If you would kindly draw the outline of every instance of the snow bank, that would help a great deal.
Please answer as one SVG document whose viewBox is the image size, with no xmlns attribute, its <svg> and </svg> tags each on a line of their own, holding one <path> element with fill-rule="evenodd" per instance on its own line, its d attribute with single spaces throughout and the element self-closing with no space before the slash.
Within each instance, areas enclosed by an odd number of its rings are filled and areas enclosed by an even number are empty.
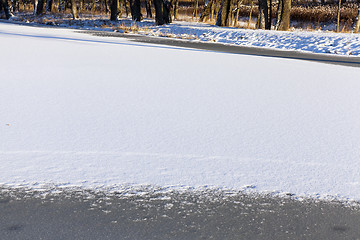
<svg viewBox="0 0 360 240">
<path fill-rule="evenodd" d="M 219 27 L 200 23 L 192 24 L 184 22 L 177 22 L 177 23 L 156 28 L 156 30 L 152 30 L 151 34 L 156 35 L 160 35 L 168 32 L 179 36 L 188 35 L 203 41 L 217 42 L 227 44 L 252 47 L 262 47 L 274 49 L 289 50 L 317 53 L 326 53 L 342 55 L 360 55 L 360 34 L 355 34 L 333 33 L 319 31 L 315 32 L 298 31 L 288 32 L 243 29 Z"/>
<path fill-rule="evenodd" d="M 105 38 L 92 36 L 63 29 L 41 29 L 0 23 L 1 52 L 0 119 L 0 185 L 35 187 L 39 184 L 54 184 L 58 186 L 77 186 L 89 188 L 135 185 L 154 185 L 164 187 L 177 187 L 188 186 L 198 188 L 205 186 L 233 189 L 242 189 L 247 186 L 253 186 L 257 192 L 288 192 L 303 196 L 324 197 L 328 195 L 351 199 L 360 200 L 360 125 L 360 82 L 358 78 L 360 69 L 294 60 L 230 54 L 134 43 L 120 38 Z"/>
<path fill-rule="evenodd" d="M 222 27 L 201 23 L 174 21 L 174 23 L 162 26 L 154 26 L 154 20 L 145 20 L 142 22 L 136 22 L 125 19 L 118 22 L 112 22 L 106 19 L 92 19 L 85 15 L 79 20 L 56 19 L 51 15 L 47 15 L 39 19 L 32 19 L 32 21 L 42 22 L 60 26 L 81 29 L 92 29 L 106 31 L 118 31 L 122 32 L 133 31 L 136 33 L 153 36 L 187 39 L 197 41 L 215 42 L 242 46 L 267 48 L 285 50 L 297 51 L 354 56 L 360 56 L 360 34 L 344 33 L 335 33 L 323 31 L 316 31 L 312 32 L 306 31 L 299 31 L 284 32 L 274 31 L 254 30 Z M 14 18 L 15 22 L 21 18 Z M 20 19 L 27 19 L 27 17 Z"/>
</svg>

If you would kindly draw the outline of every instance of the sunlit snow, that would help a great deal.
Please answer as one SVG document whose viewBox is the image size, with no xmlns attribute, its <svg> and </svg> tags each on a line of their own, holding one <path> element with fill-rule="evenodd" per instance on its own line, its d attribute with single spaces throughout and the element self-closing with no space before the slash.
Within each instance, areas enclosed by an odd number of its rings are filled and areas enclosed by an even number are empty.
<svg viewBox="0 0 360 240">
<path fill-rule="evenodd" d="M 37 28 L 0 23 L 0 79 L 0 185 L 34 187 L 38 184 L 49 184 L 78 186 L 89 188 L 129 185 L 147 185 L 179 187 L 183 186 L 200 187 L 206 186 L 233 189 L 242 189 L 247 186 L 253 186 L 257 192 L 288 192 L 303 196 L 333 196 L 360 200 L 360 94 L 359 68 L 348 67 L 294 60 L 221 53 L 136 43 L 120 38 L 106 38 L 87 35 L 70 30 Z"/>
</svg>

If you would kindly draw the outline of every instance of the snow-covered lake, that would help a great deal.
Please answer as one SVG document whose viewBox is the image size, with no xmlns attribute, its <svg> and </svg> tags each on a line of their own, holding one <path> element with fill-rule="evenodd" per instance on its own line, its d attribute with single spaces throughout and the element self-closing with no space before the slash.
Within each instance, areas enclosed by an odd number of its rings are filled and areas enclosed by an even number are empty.
<svg viewBox="0 0 360 240">
<path fill-rule="evenodd" d="M 91 188 L 149 185 L 174 188 L 187 187 L 211 187 L 240 190 L 250 186 L 258 192 L 289 192 L 300 196 L 325 197 L 329 195 L 343 199 L 360 200 L 360 68 L 339 66 L 295 60 L 220 53 L 131 42 L 125 39 L 97 37 L 63 29 L 39 28 L 0 23 L 0 185 L 34 187 L 50 184 Z"/>
</svg>

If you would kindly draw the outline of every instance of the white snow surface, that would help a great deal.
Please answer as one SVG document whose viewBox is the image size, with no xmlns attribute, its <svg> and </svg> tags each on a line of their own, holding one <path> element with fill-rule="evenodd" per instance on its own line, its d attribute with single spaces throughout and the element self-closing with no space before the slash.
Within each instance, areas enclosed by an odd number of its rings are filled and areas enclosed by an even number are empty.
<svg viewBox="0 0 360 240">
<path fill-rule="evenodd" d="M 348 56 L 360 56 L 360 34 L 348 33 L 337 33 L 319 30 L 315 31 L 296 30 L 284 32 L 280 31 L 256 30 L 226 27 L 220 27 L 204 23 L 177 21 L 171 24 L 160 26 L 156 26 L 153 19 L 145 19 L 141 22 L 137 22 L 126 19 L 116 22 L 112 22 L 106 19 L 102 19 L 99 15 L 97 20 L 92 17 L 90 19 L 85 15 L 79 20 L 58 19 L 51 15 L 46 15 L 37 19 L 40 23 L 42 18 L 46 22 L 63 27 L 67 27 L 81 29 L 91 29 L 105 31 L 114 31 L 124 32 L 124 28 L 133 29 L 138 34 L 157 36 L 172 38 L 189 39 L 194 41 L 213 42 L 241 46 L 265 48 L 289 51 L 297 51 L 315 53 L 330 54 Z M 19 21 L 19 18 L 14 17 L 12 21 Z"/>
<path fill-rule="evenodd" d="M 187 186 L 196 188 L 209 187 L 239 190 L 251 185 L 258 192 L 289 192 L 299 196 L 324 197 L 331 196 L 343 199 L 360 200 L 360 94 L 359 68 L 339 66 L 295 60 L 231 54 L 135 43 L 125 39 L 97 37 L 64 29 L 47 29 L 0 23 L 0 185 L 13 187 L 22 186 L 33 188 L 40 184 L 54 184 L 58 186 L 76 186 L 88 188 L 146 185 L 176 188 Z"/>
<path fill-rule="evenodd" d="M 356 56 L 360 56 L 360 34 L 346 33 L 337 33 L 321 31 L 313 31 L 315 32 L 297 30 L 284 32 L 280 31 L 256 30 L 244 29 L 225 27 L 221 27 L 200 23 L 176 22 L 176 23 L 159 27 L 155 27 L 150 33 L 150 35 L 160 36 L 164 35 L 172 37 L 187 36 L 207 42 L 215 42 L 234 45 L 252 47 L 257 47 L 281 50 L 299 51 L 303 52 L 320 53 L 340 55 Z"/>
</svg>

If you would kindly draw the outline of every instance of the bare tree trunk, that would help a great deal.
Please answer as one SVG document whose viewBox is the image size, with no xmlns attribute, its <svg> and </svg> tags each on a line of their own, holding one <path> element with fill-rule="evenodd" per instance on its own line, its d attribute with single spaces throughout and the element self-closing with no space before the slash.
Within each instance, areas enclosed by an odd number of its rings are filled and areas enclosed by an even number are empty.
<svg viewBox="0 0 360 240">
<path fill-rule="evenodd" d="M 233 23 L 234 13 L 233 15 L 233 10 L 232 1 L 231 4 L 229 11 L 229 25 L 230 27 Z"/>
<path fill-rule="evenodd" d="M 96 10 L 96 0 L 93 0 L 92 2 L 92 6 L 91 10 L 92 14 L 94 14 Z"/>
<path fill-rule="evenodd" d="M 173 19 L 174 5 L 174 0 L 165 0 L 164 3 L 164 19 L 165 23 L 172 23 Z"/>
<path fill-rule="evenodd" d="M 78 19 L 79 17 L 77 10 L 76 1 L 77 0 L 72 0 L 70 1 L 71 5 L 71 11 L 73 18 L 74 19 Z"/>
<path fill-rule="evenodd" d="M 230 16 L 232 8 L 232 0 L 222 0 L 222 3 L 218 13 L 216 24 L 218 26 L 229 26 L 230 20 Z"/>
<path fill-rule="evenodd" d="M 45 0 L 38 0 L 38 2 L 36 8 L 36 15 L 40 15 L 44 13 L 43 12 Z"/>
<path fill-rule="evenodd" d="M 357 17 L 356 17 L 353 31 L 355 32 L 353 33 L 357 33 L 359 32 L 360 22 L 360 7 L 359 5 L 358 12 Z"/>
<path fill-rule="evenodd" d="M 106 13 L 109 13 L 110 12 L 108 2 L 108 0 L 104 0 L 105 10 Z"/>
<path fill-rule="evenodd" d="M 154 0 L 155 12 L 155 19 L 156 25 L 163 25 L 164 23 L 163 10 L 164 6 L 162 5 L 164 5 L 163 0 Z"/>
<path fill-rule="evenodd" d="M 140 0 L 130 0 L 130 6 L 132 18 L 135 21 L 141 21 L 142 16 L 141 11 Z"/>
<path fill-rule="evenodd" d="M 101 13 L 105 10 L 106 13 L 106 0 L 99 0 L 100 6 L 100 13 Z"/>
<path fill-rule="evenodd" d="M 179 0 L 172 0 L 175 1 L 174 4 L 174 20 L 177 20 L 178 18 L 178 14 L 179 4 Z"/>
<path fill-rule="evenodd" d="M 253 8 L 253 0 L 251 0 L 251 7 L 249 17 L 247 28 L 251 27 L 250 26 L 252 16 Z"/>
<path fill-rule="evenodd" d="M 123 9 L 123 0 L 117 0 L 118 2 L 119 9 L 118 10 L 118 18 L 121 18 L 122 17 Z"/>
<path fill-rule="evenodd" d="M 237 0 L 237 6 L 235 19 L 234 24 L 234 26 L 236 26 L 238 21 L 239 16 L 240 6 L 242 2 L 242 0 Z"/>
<path fill-rule="evenodd" d="M 170 4 L 171 4 L 168 0 L 164 0 L 163 7 L 163 13 L 164 23 L 167 24 L 171 22 L 170 11 Z"/>
<path fill-rule="evenodd" d="M 111 6 L 110 8 L 111 2 L 111 0 L 104 0 L 106 14 L 109 13 L 111 14 L 111 9 L 110 11 Z"/>
<path fill-rule="evenodd" d="M 271 30 L 272 20 L 272 0 L 267 0 L 268 10 L 268 18 L 267 29 Z"/>
<path fill-rule="evenodd" d="M 123 0 L 124 2 L 125 14 L 127 18 L 129 14 L 128 1 L 130 0 Z"/>
<path fill-rule="evenodd" d="M 145 0 L 146 11 L 147 13 L 147 18 L 152 18 L 152 14 L 151 5 L 152 1 L 150 0 Z"/>
<path fill-rule="evenodd" d="M 210 15 L 210 20 L 211 22 L 214 18 L 214 13 L 216 6 L 216 0 L 213 0 L 213 3 L 211 4 Z"/>
<path fill-rule="evenodd" d="M 51 12 L 53 7 L 53 0 L 47 0 L 46 3 L 46 12 Z"/>
<path fill-rule="evenodd" d="M 34 14 L 35 16 L 37 11 L 38 0 L 33 0 Z"/>
<path fill-rule="evenodd" d="M 281 22 L 282 13 L 283 9 L 283 4 L 282 0 L 278 0 L 278 5 L 276 17 L 276 21 L 275 30 L 278 30 L 280 22 Z"/>
<path fill-rule="evenodd" d="M 258 23 L 258 28 L 261 29 L 265 30 L 266 29 L 270 29 L 269 26 L 269 17 L 268 12 L 269 14 L 268 5 L 268 1 L 266 0 L 259 0 L 259 6 Z"/>
<path fill-rule="evenodd" d="M 118 20 L 119 2 L 118 0 L 110 0 L 110 20 L 112 21 L 116 21 Z"/>
<path fill-rule="evenodd" d="M 227 4 L 227 0 L 222 0 L 222 2 L 219 10 L 217 14 L 217 18 L 216 25 L 221 26 L 225 26 L 226 21 L 224 20 L 226 17 L 225 13 L 226 13 L 226 6 L 223 6 Z M 223 10 L 224 8 L 225 10 Z"/>
<path fill-rule="evenodd" d="M 16 0 L 11 0 L 11 12 L 13 13 L 17 11 L 18 10 L 17 7 L 18 1 Z"/>
<path fill-rule="evenodd" d="M 124 0 L 125 7 L 126 17 L 128 17 L 131 13 L 130 0 Z"/>
<path fill-rule="evenodd" d="M 230 26 L 231 23 L 232 25 L 233 17 L 233 10 L 234 0 L 230 0 L 229 2 L 228 11 L 228 18 L 227 22 L 228 20 L 228 25 L 226 26 Z"/>
<path fill-rule="evenodd" d="M 83 13 L 84 9 L 84 0 L 80 0 L 79 13 Z"/>
<path fill-rule="evenodd" d="M 287 31 L 289 30 L 290 22 L 291 3 L 291 0 L 280 0 L 279 3 L 277 13 L 277 21 L 275 29 L 278 30 L 283 31 Z"/>
<path fill-rule="evenodd" d="M 196 20 L 198 13 L 198 0 L 195 0 L 195 4 L 194 8 L 193 17 L 195 17 Z"/>
<path fill-rule="evenodd" d="M 165 0 L 163 6 L 163 11 L 164 23 L 167 24 L 172 22 L 172 16 L 173 8 L 173 4 L 171 0 Z"/>
<path fill-rule="evenodd" d="M 9 19 L 11 16 L 11 12 L 10 14 L 8 2 L 7 0 L 0 0 L 0 7 L 4 10 L 6 18 L 7 19 Z"/>
<path fill-rule="evenodd" d="M 61 12 L 62 10 L 62 0 L 59 0 L 57 8 L 58 8 L 58 12 Z"/>
<path fill-rule="evenodd" d="M 213 3 L 214 3 L 214 0 L 207 0 L 207 2 L 205 4 L 204 9 L 200 17 L 199 22 L 200 20 L 202 22 L 207 20 L 205 19 L 210 17 L 210 15 L 211 11 Z"/>
<path fill-rule="evenodd" d="M 341 4 L 341 0 L 339 0 L 338 6 L 337 17 L 337 26 L 336 31 L 337 33 L 340 32 L 340 18 Z"/>
<path fill-rule="evenodd" d="M 222 0 L 214 0 L 216 1 L 216 5 L 215 10 L 214 19 L 217 20 L 218 16 L 218 15 L 220 11 Z"/>
</svg>

